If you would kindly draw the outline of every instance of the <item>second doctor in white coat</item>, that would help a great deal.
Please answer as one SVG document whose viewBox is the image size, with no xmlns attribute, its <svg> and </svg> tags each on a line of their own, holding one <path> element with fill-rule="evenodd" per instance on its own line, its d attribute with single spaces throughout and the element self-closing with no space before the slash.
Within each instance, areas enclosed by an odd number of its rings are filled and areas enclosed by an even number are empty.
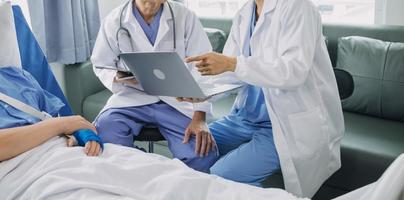
<svg viewBox="0 0 404 200">
<path fill-rule="evenodd" d="M 233 147 L 211 169 L 211 173 L 235 180 L 242 178 L 245 182 L 261 180 L 272 173 L 271 168 L 276 169 L 276 156 L 278 156 L 286 190 L 298 196 L 312 197 L 326 179 L 332 175 L 340 166 L 340 144 L 344 129 L 342 110 L 335 78 L 323 35 L 321 19 L 316 7 L 308 0 L 250 0 L 235 17 L 230 35 L 224 50 L 224 54 L 210 53 L 189 58 L 187 62 L 196 62 L 200 72 L 204 75 L 217 75 L 218 82 L 239 81 L 249 85 L 245 88 L 259 87 L 264 97 L 258 96 L 259 89 L 256 93 L 249 93 L 242 90 L 238 97 L 230 115 L 210 125 L 211 131 L 216 140 L 220 152 L 223 147 Z M 261 124 L 254 124 L 254 120 L 261 118 L 267 111 L 270 118 L 264 131 Z M 267 107 L 260 112 L 253 108 L 248 108 L 251 104 L 239 103 L 249 101 L 251 99 L 257 107 Z M 264 162 L 272 157 L 272 164 Z M 275 152 L 271 148 L 272 144 L 277 148 Z M 239 141 L 234 135 L 245 139 Z M 261 98 L 261 103 L 257 102 Z M 243 129 L 247 130 L 239 133 Z M 181 100 L 192 101 L 188 99 Z"/>
<path fill-rule="evenodd" d="M 145 125 L 153 125 L 158 127 L 163 136 L 167 139 L 169 147 L 174 157 L 179 159 L 192 168 L 206 173 L 217 158 L 217 152 L 212 151 L 215 147 L 214 141 L 205 122 L 205 114 L 211 112 L 211 103 L 181 103 L 170 97 L 151 96 L 141 91 L 141 87 L 135 79 L 125 80 L 118 79 L 122 74 L 113 70 L 99 69 L 97 67 L 119 68 L 124 70 L 123 62 L 119 58 L 119 53 L 126 52 L 175 51 L 184 59 L 188 56 L 211 51 L 210 42 L 201 24 L 195 15 L 181 4 L 164 0 L 131 0 L 111 12 L 103 22 L 91 58 L 95 73 L 106 87 L 113 92 L 112 96 L 95 122 L 98 133 L 105 142 L 118 144 L 133 147 L 133 139 Z M 193 65 L 188 65 L 189 69 L 201 83 L 204 78 L 200 76 Z M 174 30 L 176 34 L 176 41 L 174 41 Z"/>
</svg>

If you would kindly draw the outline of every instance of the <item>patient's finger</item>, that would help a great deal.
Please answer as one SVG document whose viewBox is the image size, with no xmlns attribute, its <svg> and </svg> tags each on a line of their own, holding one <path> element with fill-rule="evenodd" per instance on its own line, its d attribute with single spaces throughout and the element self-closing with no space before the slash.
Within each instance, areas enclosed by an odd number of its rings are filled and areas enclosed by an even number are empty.
<svg viewBox="0 0 404 200">
<path fill-rule="evenodd" d="M 91 143 L 90 151 L 89 155 L 91 156 L 95 156 L 97 143 L 94 141 L 89 142 Z"/>
<path fill-rule="evenodd" d="M 202 141 L 202 134 L 197 134 L 194 136 L 196 136 L 195 151 L 195 152 L 198 156 L 200 153 L 201 146 L 202 142 L 201 139 Z"/>
<path fill-rule="evenodd" d="M 72 147 L 75 146 L 76 142 L 77 142 L 74 137 L 70 136 L 67 136 L 67 145 L 68 147 Z"/>
<path fill-rule="evenodd" d="M 88 141 L 85 145 L 84 150 L 86 155 L 87 153 L 88 155 L 90 148 L 90 144 Z"/>
<path fill-rule="evenodd" d="M 92 154 L 93 149 L 91 148 L 93 148 L 93 144 L 92 141 L 90 141 L 85 144 L 88 144 L 88 149 L 87 147 L 86 154 L 87 156 L 91 156 Z"/>
<path fill-rule="evenodd" d="M 183 144 L 187 144 L 189 142 L 191 135 L 191 133 L 189 129 L 186 129 L 183 141 Z"/>
<path fill-rule="evenodd" d="M 91 141 L 86 143 L 88 144 L 88 147 L 86 153 L 87 156 L 90 156 L 92 152 L 92 146 L 93 146 Z"/>
<path fill-rule="evenodd" d="M 100 147 L 99 143 L 96 142 L 95 145 L 94 156 L 98 156 L 100 152 Z"/>
</svg>

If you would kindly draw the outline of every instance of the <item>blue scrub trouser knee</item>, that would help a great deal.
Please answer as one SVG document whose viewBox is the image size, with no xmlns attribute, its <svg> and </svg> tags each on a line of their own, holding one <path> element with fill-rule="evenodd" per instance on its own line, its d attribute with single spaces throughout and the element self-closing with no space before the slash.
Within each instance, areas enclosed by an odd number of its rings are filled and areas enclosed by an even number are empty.
<svg viewBox="0 0 404 200">
<path fill-rule="evenodd" d="M 217 143 L 221 157 L 210 169 L 211 174 L 213 174 L 235 181 L 257 186 L 261 186 L 261 182 L 274 173 L 280 170 L 280 163 L 273 139 L 271 128 L 259 128 L 252 126 L 244 126 L 242 121 L 235 121 L 227 118 L 224 118 L 209 125 L 211 131 Z"/>
<path fill-rule="evenodd" d="M 124 146 L 133 147 L 134 137 L 139 134 L 141 130 L 146 124 L 156 126 L 167 141 L 168 142 L 168 146 L 174 157 L 180 160 L 193 169 L 204 172 L 208 172 L 210 168 L 218 158 L 217 151 L 212 151 L 205 157 L 201 157 L 194 152 L 195 146 L 195 138 L 192 138 L 188 144 L 182 144 L 185 130 L 191 121 L 192 120 L 167 104 L 163 103 L 157 103 L 149 105 L 136 107 L 122 108 L 115 108 L 106 110 L 97 117 L 95 124 L 99 135 L 105 143 L 110 143 L 119 144 Z"/>
</svg>

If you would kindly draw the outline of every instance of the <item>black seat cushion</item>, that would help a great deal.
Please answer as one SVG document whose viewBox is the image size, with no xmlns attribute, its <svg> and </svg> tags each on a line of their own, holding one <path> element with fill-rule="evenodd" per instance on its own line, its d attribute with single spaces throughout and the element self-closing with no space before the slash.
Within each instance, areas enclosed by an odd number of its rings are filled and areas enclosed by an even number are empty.
<svg viewBox="0 0 404 200">
<path fill-rule="evenodd" d="M 161 134 L 157 128 L 153 127 L 144 127 L 139 134 L 139 135 L 134 138 L 135 141 L 151 141 L 155 142 L 158 141 L 162 141 L 166 139 L 161 135 Z"/>
</svg>

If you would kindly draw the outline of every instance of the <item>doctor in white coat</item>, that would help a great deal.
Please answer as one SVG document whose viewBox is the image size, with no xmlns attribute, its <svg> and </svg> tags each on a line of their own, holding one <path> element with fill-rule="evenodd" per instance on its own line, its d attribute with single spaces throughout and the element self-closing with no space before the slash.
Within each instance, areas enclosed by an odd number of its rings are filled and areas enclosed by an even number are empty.
<svg viewBox="0 0 404 200">
<path fill-rule="evenodd" d="M 210 53 L 189 58 L 187 62 L 196 62 L 202 75 L 217 75 L 218 82 L 240 81 L 246 85 L 239 93 L 231 114 L 209 126 L 218 145 L 219 151 L 223 157 L 211 168 L 211 173 L 238 181 L 252 184 L 261 181 L 277 171 L 279 162 L 286 190 L 299 196 L 312 197 L 326 179 L 340 168 L 340 144 L 344 131 L 343 115 L 336 82 L 322 32 L 322 22 L 316 7 L 308 0 L 250 0 L 235 17 L 229 38 L 223 54 Z M 179 99 L 189 101 L 193 99 Z"/>
<path fill-rule="evenodd" d="M 211 46 L 201 24 L 195 15 L 181 4 L 164 0 L 130 0 L 110 13 L 103 22 L 95 45 L 91 59 L 96 74 L 101 81 L 113 94 L 95 121 L 96 128 L 101 138 L 106 142 L 132 147 L 134 138 L 146 124 L 157 126 L 162 134 L 167 140 L 174 157 L 179 159 L 192 168 L 206 173 L 217 158 L 217 152 L 213 151 L 215 144 L 205 121 L 206 113 L 211 113 L 211 103 L 195 103 L 179 102 L 170 97 L 152 96 L 142 92 L 142 88 L 133 77 L 128 79 L 124 73 L 106 69 L 99 69 L 99 67 L 117 68 L 121 70 L 125 69 L 123 61 L 119 59 L 119 53 L 126 52 L 175 51 L 184 59 L 188 56 L 210 52 Z M 200 82 L 208 79 L 200 76 L 195 67 L 190 64 L 188 68 Z"/>
</svg>

